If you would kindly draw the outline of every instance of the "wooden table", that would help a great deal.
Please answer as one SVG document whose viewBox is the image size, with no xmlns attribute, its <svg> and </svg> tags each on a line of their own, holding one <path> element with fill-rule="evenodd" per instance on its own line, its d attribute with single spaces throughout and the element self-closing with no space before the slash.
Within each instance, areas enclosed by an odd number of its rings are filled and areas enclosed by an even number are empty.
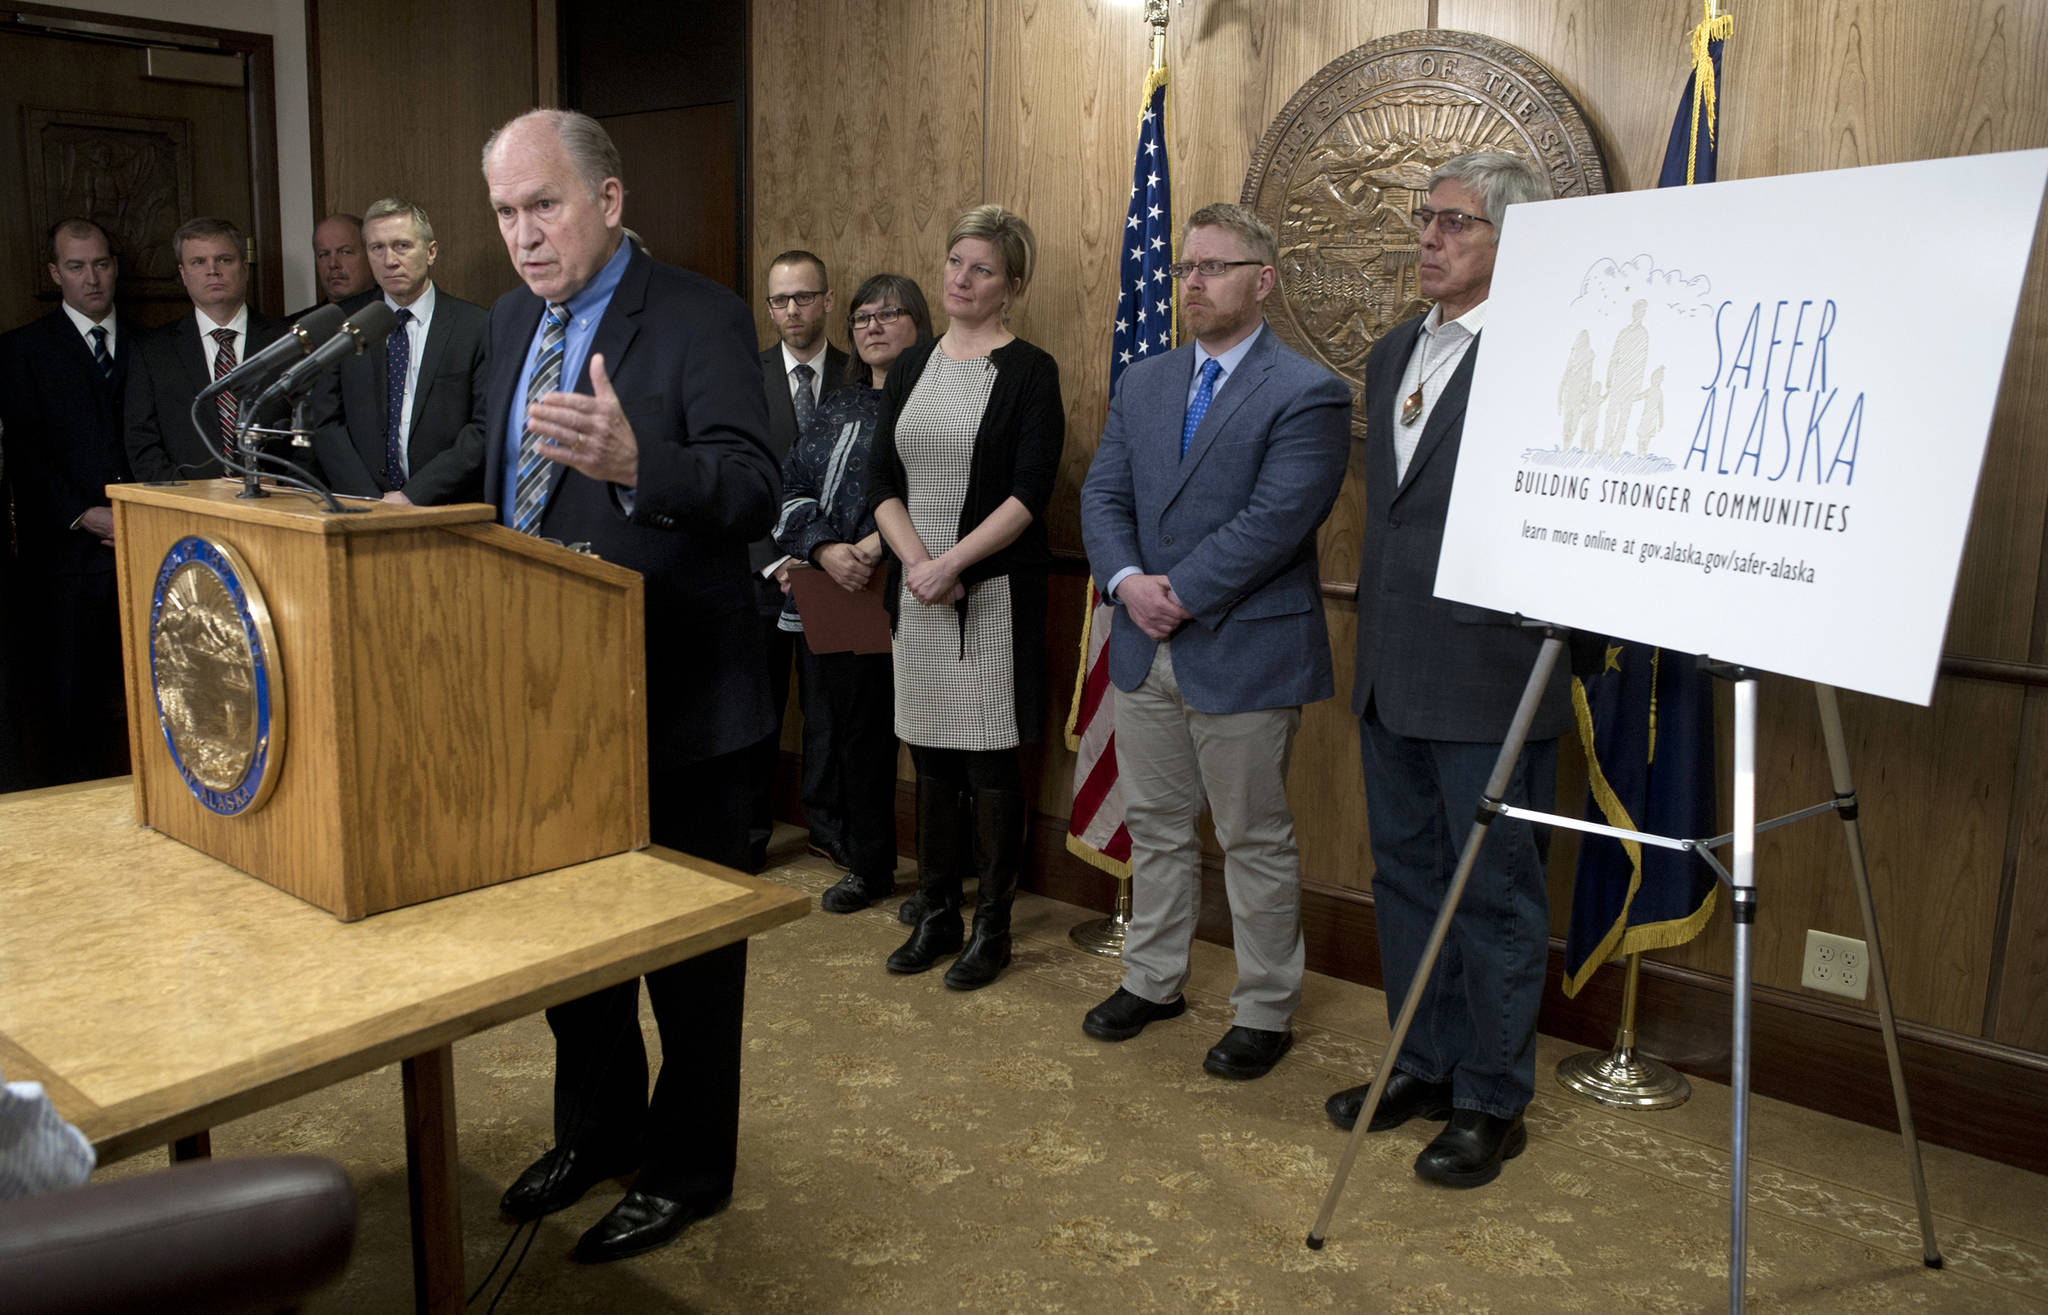
<svg viewBox="0 0 2048 1315">
<path fill-rule="evenodd" d="M 0 1066 L 7 1078 L 42 1081 L 61 1113 L 85 1132 L 105 1162 L 197 1135 L 218 1124 L 399 1060 L 402 1064 L 418 1309 L 459 1313 L 464 1306 L 451 1043 L 495 1025 L 734 942 L 804 915 L 807 895 L 657 847 L 611 857 L 346 923 L 186 846 L 133 823 L 133 786 L 124 779 L 0 796 Z"/>
</svg>

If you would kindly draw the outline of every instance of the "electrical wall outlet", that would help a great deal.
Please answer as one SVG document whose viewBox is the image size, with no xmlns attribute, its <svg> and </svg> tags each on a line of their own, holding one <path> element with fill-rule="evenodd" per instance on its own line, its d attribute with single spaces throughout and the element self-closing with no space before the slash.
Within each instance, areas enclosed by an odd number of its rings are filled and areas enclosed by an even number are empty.
<svg viewBox="0 0 2048 1315">
<path fill-rule="evenodd" d="M 1801 981 L 1803 986 L 1860 1000 L 1866 999 L 1868 991 L 1868 960 L 1867 947 L 1864 941 L 1810 929 L 1806 933 L 1804 964 Z"/>
</svg>

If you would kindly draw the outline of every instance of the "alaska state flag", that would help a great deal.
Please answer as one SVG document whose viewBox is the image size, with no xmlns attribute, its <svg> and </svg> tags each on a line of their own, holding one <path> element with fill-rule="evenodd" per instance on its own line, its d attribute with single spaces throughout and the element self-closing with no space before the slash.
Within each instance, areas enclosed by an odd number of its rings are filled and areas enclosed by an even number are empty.
<svg viewBox="0 0 2048 1315">
<path fill-rule="evenodd" d="M 1663 836 L 1699 838 L 1717 834 L 1714 718 L 1712 684 L 1691 655 L 1626 642 L 1608 644 L 1602 671 L 1573 684 L 1574 705 L 1589 772 L 1587 818 Z M 1683 944 L 1704 929 L 1715 907 L 1716 881 L 1701 859 L 1689 853 L 1583 834 L 1576 869 L 1564 968 L 1564 992 L 1573 997 L 1602 964 L 1626 954 Z M 1721 51 L 1733 23 L 1724 15 L 1705 18 L 1691 35 L 1692 70 L 1675 117 L 1658 185 L 1714 182 L 1717 173 L 1715 122 Z"/>
</svg>

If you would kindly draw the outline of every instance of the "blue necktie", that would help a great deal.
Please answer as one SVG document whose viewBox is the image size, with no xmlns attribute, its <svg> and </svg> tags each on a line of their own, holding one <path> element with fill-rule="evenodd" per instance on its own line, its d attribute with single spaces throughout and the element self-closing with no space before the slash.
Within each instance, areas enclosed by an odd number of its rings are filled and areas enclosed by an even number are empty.
<svg viewBox="0 0 2048 1315">
<path fill-rule="evenodd" d="M 388 490 L 402 490 L 406 480 L 403 456 L 403 407 L 410 360 L 409 335 L 405 326 L 413 318 L 409 309 L 400 308 L 396 315 L 396 327 L 387 335 L 385 369 L 387 386 L 385 481 Z"/>
<path fill-rule="evenodd" d="M 538 451 L 539 437 L 529 426 L 523 430 L 515 491 L 515 513 L 514 528 L 524 533 L 537 533 L 544 502 L 550 464 Z M 528 408 L 548 394 L 560 390 L 568 313 L 565 304 L 549 303 L 540 352 L 536 360 L 525 401 Z"/>
<path fill-rule="evenodd" d="M 1185 458 L 1192 438 L 1197 431 L 1213 399 L 1215 381 L 1221 372 L 1220 363 L 1212 357 L 1203 364 L 1199 385 L 1186 414 L 1181 442 L 1181 456 Z"/>
<path fill-rule="evenodd" d="M 92 342 L 92 354 L 104 376 L 111 380 L 114 370 L 114 363 L 106 348 L 107 330 L 102 326 L 94 326 L 90 331 Z"/>
</svg>

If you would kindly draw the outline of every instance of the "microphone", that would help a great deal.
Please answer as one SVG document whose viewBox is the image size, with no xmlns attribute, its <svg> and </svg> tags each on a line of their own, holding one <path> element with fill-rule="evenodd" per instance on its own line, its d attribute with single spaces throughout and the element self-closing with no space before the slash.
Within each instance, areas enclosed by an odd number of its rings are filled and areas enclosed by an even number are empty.
<svg viewBox="0 0 2048 1315">
<path fill-rule="evenodd" d="M 312 353 L 330 340 L 344 327 L 345 313 L 338 305 L 327 304 L 307 313 L 289 327 L 284 336 L 249 357 L 221 378 L 211 381 L 199 395 L 198 400 L 209 401 L 226 391 L 244 391 L 270 379 L 293 362 Z"/>
<path fill-rule="evenodd" d="M 261 410 L 280 397 L 287 397 L 306 389 L 314 378 L 344 357 L 359 354 L 382 342 L 397 325 L 396 314 L 384 300 L 378 299 L 361 308 L 330 337 L 278 377 L 257 401 L 256 408 Z"/>
</svg>

